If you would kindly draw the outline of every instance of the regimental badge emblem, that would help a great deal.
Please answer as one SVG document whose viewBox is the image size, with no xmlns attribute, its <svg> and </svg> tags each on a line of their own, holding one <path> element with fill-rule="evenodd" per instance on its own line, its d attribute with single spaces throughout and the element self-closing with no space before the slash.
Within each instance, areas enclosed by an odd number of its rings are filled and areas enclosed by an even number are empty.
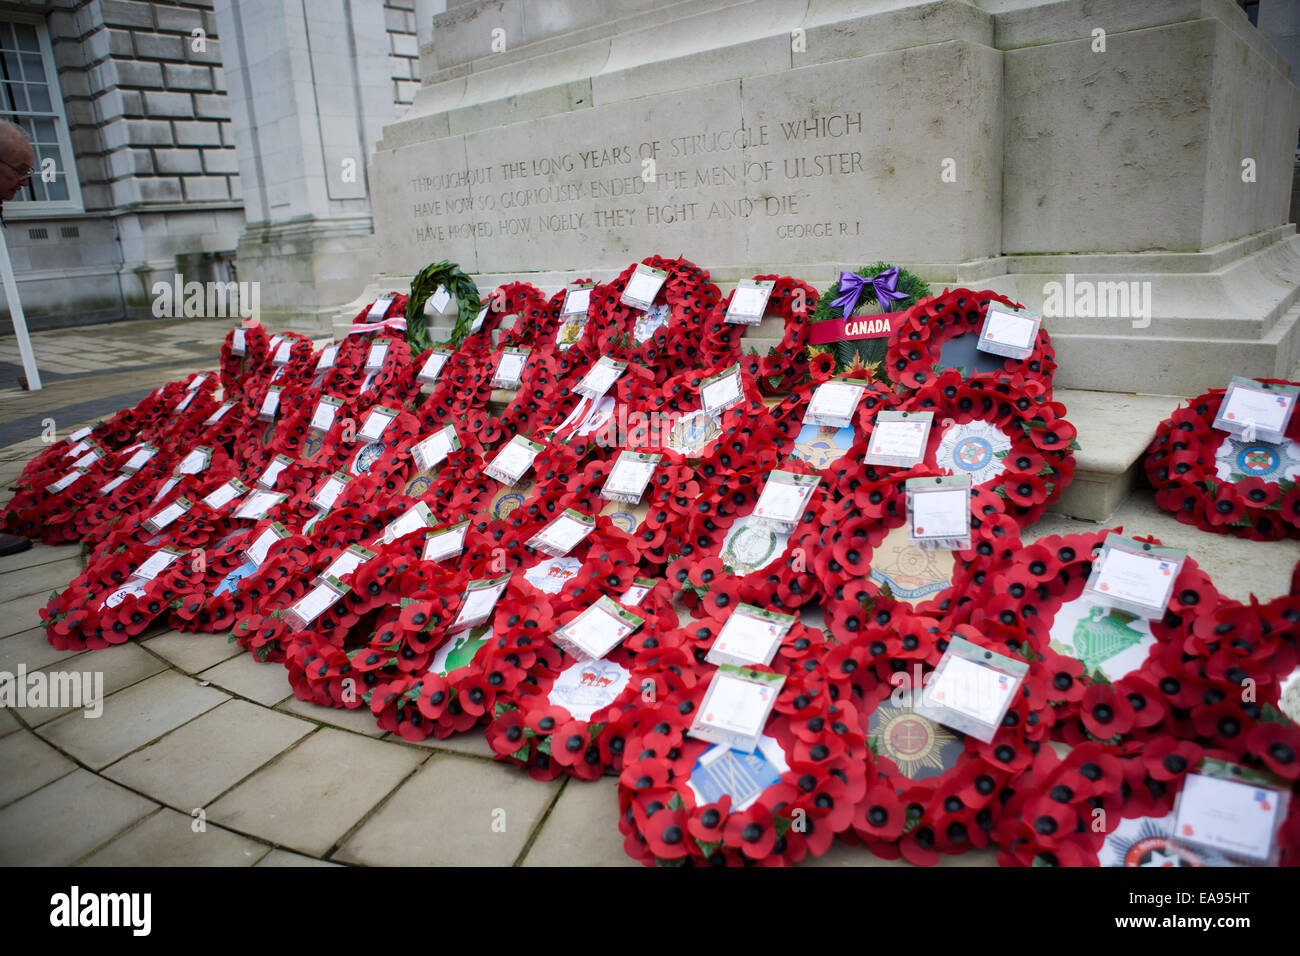
<svg viewBox="0 0 1300 956">
<path fill-rule="evenodd" d="M 936 450 L 936 463 L 941 468 L 946 468 L 954 474 L 970 474 L 973 484 L 977 486 L 998 476 L 1005 470 L 1004 458 L 1011 450 L 1011 439 L 997 427 L 985 421 L 974 421 L 969 423 L 950 426 L 943 434 Z"/>
<path fill-rule="evenodd" d="M 671 313 L 668 304 L 660 304 L 639 315 L 634 325 L 633 332 L 633 339 L 639 344 L 646 342 L 654 335 L 656 331 L 669 323 Z"/>
<path fill-rule="evenodd" d="M 1276 484 L 1280 479 L 1295 480 L 1300 477 L 1300 444 L 1289 440 L 1279 443 L 1256 441 L 1247 442 L 1233 436 L 1227 436 L 1217 450 L 1215 463 L 1217 478 L 1222 481 L 1235 481 L 1247 477 L 1256 477 Z"/>
<path fill-rule="evenodd" d="M 358 476 L 367 473 L 384 452 L 387 446 L 381 439 L 369 443 L 360 450 L 354 459 L 351 469 L 353 474 Z"/>
<path fill-rule="evenodd" d="M 576 720 L 589 720 L 594 713 L 614 703 L 631 678 L 631 672 L 617 663 L 601 659 L 574 663 L 559 674 L 547 695 L 550 704 L 565 707 Z"/>
<path fill-rule="evenodd" d="M 733 811 L 742 811 L 752 805 L 766 789 L 780 782 L 781 775 L 789 770 L 784 753 L 779 743 L 771 736 L 762 735 L 754 752 L 746 754 L 717 744 L 703 752 L 697 760 L 687 781 L 696 795 L 698 804 L 716 803 L 725 795 L 731 797 Z"/>
<path fill-rule="evenodd" d="M 891 530 L 873 553 L 869 579 L 879 586 L 888 585 L 894 598 L 914 604 L 945 589 L 950 583 L 954 565 L 953 552 L 922 549 L 909 541 L 906 527 Z"/>
<path fill-rule="evenodd" d="M 670 430 L 665 444 L 670 449 L 685 456 L 697 456 L 722 434 L 720 419 L 709 415 L 702 410 L 697 410 L 684 416 L 677 421 Z"/>
<path fill-rule="evenodd" d="M 587 314 L 583 314 L 572 316 L 561 324 L 556 333 L 556 344 L 562 351 L 566 351 L 579 341 L 585 329 L 587 322 Z"/>
<path fill-rule="evenodd" d="M 1049 646 L 1058 653 L 1081 660 L 1088 672 L 1097 670 L 1114 682 L 1142 666 L 1155 639 L 1146 621 L 1131 613 L 1114 608 L 1093 604 L 1089 599 L 1080 598 L 1062 605 L 1052 621 Z"/>
<path fill-rule="evenodd" d="M 470 665 L 479 649 L 492 638 L 492 628 L 488 626 L 479 626 L 453 636 L 436 651 L 428 670 L 444 677 L 456 670 Z"/>
<path fill-rule="evenodd" d="M 582 563 L 578 559 L 566 556 L 543 561 L 524 573 L 525 580 L 545 593 L 557 594 L 581 571 Z"/>
<path fill-rule="evenodd" d="M 499 490 L 493 499 L 489 507 L 490 513 L 497 518 L 505 518 L 523 503 L 531 492 L 535 482 L 529 477 L 523 480 L 520 484 Z"/>
<path fill-rule="evenodd" d="M 633 534 L 644 520 L 649 510 L 649 503 L 643 503 L 635 505 L 623 502 L 608 502 L 602 509 L 600 514 L 609 517 L 616 527 L 628 534 Z"/>
<path fill-rule="evenodd" d="M 1161 817 L 1145 817 L 1134 819 L 1122 819 L 1116 828 L 1107 835 L 1098 855 L 1099 865 L 1107 867 L 1232 867 L 1240 865 L 1231 858 L 1213 849 L 1200 847 L 1194 849 L 1176 843 L 1173 838 L 1174 813 Z"/>
<path fill-rule="evenodd" d="M 310 460 L 314 458 L 321 448 L 323 443 L 323 436 L 309 436 L 303 439 L 302 450 L 302 456 L 304 460 Z"/>
<path fill-rule="evenodd" d="M 868 737 L 878 754 L 893 761 L 901 773 L 913 781 L 943 774 L 954 766 L 965 748 L 962 735 L 913 712 L 911 705 L 899 706 L 888 696 L 880 702 L 868 721 Z"/>
<path fill-rule="evenodd" d="M 852 447 L 854 439 L 854 431 L 852 427 L 838 428 L 813 424 L 804 425 L 796 438 L 790 459 L 808 463 L 817 470 L 823 470 L 848 452 Z"/>
<path fill-rule="evenodd" d="M 213 593 L 215 597 L 224 593 L 237 591 L 243 580 L 257 571 L 258 565 L 252 561 L 248 561 L 228 573 L 217 586 Z"/>
<path fill-rule="evenodd" d="M 493 511 L 494 516 L 498 518 L 505 518 L 517 508 L 523 504 L 524 497 L 517 493 L 507 493 L 498 498 L 494 504 Z"/>
<path fill-rule="evenodd" d="M 129 596 L 133 596 L 142 597 L 145 593 L 145 589 L 142 585 L 135 583 L 130 583 L 110 593 L 104 601 L 103 607 L 111 609 L 115 608 L 123 602 Z"/>
<path fill-rule="evenodd" d="M 782 555 L 790 539 L 790 533 L 781 533 L 746 516 L 737 520 L 732 526 L 724 540 L 719 556 L 723 563 L 736 574 L 742 576 L 764 568 Z"/>
<path fill-rule="evenodd" d="M 414 498 L 420 498 L 426 493 L 431 486 L 432 479 L 427 475 L 422 474 L 409 481 L 405 488 L 404 492 L 407 497 Z"/>
</svg>

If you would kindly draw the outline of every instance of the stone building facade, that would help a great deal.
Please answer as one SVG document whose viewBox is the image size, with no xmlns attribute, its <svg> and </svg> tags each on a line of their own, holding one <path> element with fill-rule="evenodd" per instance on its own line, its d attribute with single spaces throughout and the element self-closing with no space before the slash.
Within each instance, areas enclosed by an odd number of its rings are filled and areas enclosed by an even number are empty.
<svg viewBox="0 0 1300 956">
<path fill-rule="evenodd" d="M 154 284 L 182 274 L 185 281 L 251 279 L 283 284 L 281 308 L 334 306 L 355 296 L 366 273 L 347 266 L 368 251 L 371 228 L 364 166 L 381 129 L 412 101 L 420 80 L 414 0 L 33 0 L 0 4 L 0 115 L 23 125 L 36 146 L 39 171 L 28 189 L 4 206 L 5 233 L 29 324 L 34 329 L 153 315 Z M 356 159 L 356 182 L 330 184 L 328 163 Z"/>
</svg>

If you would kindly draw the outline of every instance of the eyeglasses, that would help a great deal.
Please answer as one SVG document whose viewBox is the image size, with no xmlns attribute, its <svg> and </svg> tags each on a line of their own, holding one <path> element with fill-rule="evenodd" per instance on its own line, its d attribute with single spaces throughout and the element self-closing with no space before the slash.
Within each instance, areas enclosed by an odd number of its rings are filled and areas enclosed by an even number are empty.
<svg viewBox="0 0 1300 956">
<path fill-rule="evenodd" d="M 34 166 L 21 167 L 0 159 L 0 163 L 18 173 L 22 179 L 28 178 L 38 170 L 38 167 Z"/>
</svg>

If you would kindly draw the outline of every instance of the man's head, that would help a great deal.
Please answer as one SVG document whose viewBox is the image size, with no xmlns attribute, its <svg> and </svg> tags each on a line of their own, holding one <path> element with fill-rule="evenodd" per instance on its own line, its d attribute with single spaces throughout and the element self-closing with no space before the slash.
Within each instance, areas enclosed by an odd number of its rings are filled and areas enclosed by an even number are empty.
<svg viewBox="0 0 1300 956">
<path fill-rule="evenodd" d="M 0 120 L 0 201 L 13 199 L 28 182 L 31 170 L 35 163 L 35 153 L 23 130 L 18 126 L 6 120 Z"/>
</svg>

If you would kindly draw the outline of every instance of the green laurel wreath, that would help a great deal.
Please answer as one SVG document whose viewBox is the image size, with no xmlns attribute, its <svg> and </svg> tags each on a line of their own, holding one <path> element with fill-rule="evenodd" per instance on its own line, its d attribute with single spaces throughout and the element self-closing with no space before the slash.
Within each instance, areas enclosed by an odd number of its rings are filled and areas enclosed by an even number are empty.
<svg viewBox="0 0 1300 956">
<path fill-rule="evenodd" d="M 407 323 L 406 337 L 414 353 L 422 352 L 437 344 L 458 347 L 467 335 L 474 318 L 481 307 L 480 296 L 476 283 L 453 262 L 443 261 L 425 267 L 416 274 L 411 283 L 410 292 L 405 308 Z M 424 313 L 425 303 L 439 286 L 444 286 L 457 301 L 458 315 L 450 341 L 438 343 L 431 342 Z"/>
<path fill-rule="evenodd" d="M 827 351 L 835 357 L 837 372 L 861 373 L 869 370 L 875 379 L 889 381 L 884 361 L 888 347 L 888 337 L 883 337 L 829 343 L 826 347 L 809 346 L 810 356 Z M 891 303 L 887 307 L 887 311 L 904 311 L 932 293 L 928 284 L 907 269 L 900 269 L 897 289 L 908 297 Z M 820 295 L 811 320 L 814 324 L 821 321 L 838 320 L 842 315 L 842 308 L 831 309 L 831 304 L 840 294 L 839 279 L 831 287 Z M 861 315 L 878 303 L 874 287 L 867 286 L 853 312 L 853 316 Z M 880 261 L 856 271 L 863 278 L 873 277 L 893 266 L 889 263 Z"/>
</svg>

